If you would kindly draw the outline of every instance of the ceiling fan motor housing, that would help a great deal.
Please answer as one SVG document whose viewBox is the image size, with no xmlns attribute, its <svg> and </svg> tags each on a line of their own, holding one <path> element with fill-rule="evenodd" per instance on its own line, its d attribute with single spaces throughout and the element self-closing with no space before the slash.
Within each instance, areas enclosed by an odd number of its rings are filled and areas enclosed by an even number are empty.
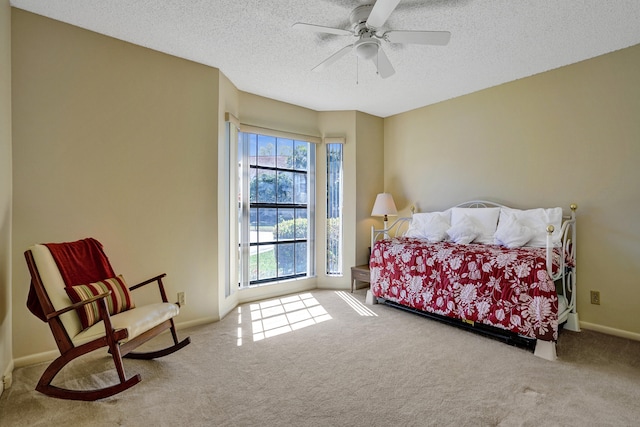
<svg viewBox="0 0 640 427">
<path fill-rule="evenodd" d="M 354 30 L 358 35 L 361 31 L 369 29 L 366 26 L 366 22 L 373 8 L 373 5 L 361 5 L 356 8 L 351 12 L 350 17 L 350 21 Z"/>
</svg>

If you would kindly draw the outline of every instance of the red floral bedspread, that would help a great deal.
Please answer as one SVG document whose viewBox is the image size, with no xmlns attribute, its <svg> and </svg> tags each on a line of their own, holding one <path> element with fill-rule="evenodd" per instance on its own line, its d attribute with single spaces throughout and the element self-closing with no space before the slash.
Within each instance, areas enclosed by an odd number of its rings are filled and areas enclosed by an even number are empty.
<svg viewBox="0 0 640 427">
<path fill-rule="evenodd" d="M 527 337 L 551 341 L 557 340 L 558 318 L 558 299 L 555 287 L 546 270 L 546 248 L 527 248 L 509 249 L 501 246 L 475 244 L 459 245 L 448 242 L 430 243 L 417 239 L 400 237 L 375 242 L 370 260 L 371 276 L 371 289 L 374 295 L 415 309 L 502 328 Z M 558 253 L 554 252 L 554 269 L 558 262 Z"/>
</svg>

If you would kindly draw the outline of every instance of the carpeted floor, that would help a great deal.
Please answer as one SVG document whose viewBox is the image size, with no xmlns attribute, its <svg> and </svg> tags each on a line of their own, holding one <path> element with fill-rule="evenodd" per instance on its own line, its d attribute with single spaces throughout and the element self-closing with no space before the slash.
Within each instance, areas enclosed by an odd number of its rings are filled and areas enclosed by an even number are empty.
<svg viewBox="0 0 640 427">
<path fill-rule="evenodd" d="M 320 290 L 242 306 L 218 323 L 179 331 L 181 337 L 190 335 L 193 343 L 176 354 L 154 361 L 125 360 L 128 375 L 140 373 L 144 381 L 119 395 L 97 402 L 76 402 L 49 398 L 33 390 L 46 364 L 14 370 L 12 386 L 0 398 L 0 426 L 401 426 L 640 426 L 640 343 L 587 331 L 579 333 L 561 331 L 557 352 L 560 360 L 551 362 L 535 357 L 531 352 L 384 305 L 364 306 L 364 289 L 353 293 Z M 65 369 L 60 383 L 67 387 L 87 388 L 113 382 L 116 377 L 109 359 L 102 350 Z"/>
</svg>

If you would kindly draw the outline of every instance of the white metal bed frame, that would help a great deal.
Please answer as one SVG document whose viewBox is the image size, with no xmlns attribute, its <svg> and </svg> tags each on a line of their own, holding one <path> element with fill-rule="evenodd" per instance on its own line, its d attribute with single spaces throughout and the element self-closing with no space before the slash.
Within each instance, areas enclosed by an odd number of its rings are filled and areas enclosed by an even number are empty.
<svg viewBox="0 0 640 427">
<path fill-rule="evenodd" d="M 568 215 L 563 214 L 561 233 L 561 249 L 573 262 L 573 267 L 566 263 L 567 256 L 560 256 L 560 264 L 555 274 L 552 267 L 553 253 L 552 234 L 555 230 L 553 225 L 547 225 L 546 264 L 547 272 L 554 283 L 560 281 L 566 306 L 558 315 L 558 325 L 564 324 L 564 328 L 571 331 L 580 332 L 578 312 L 576 310 L 576 216 L 577 204 L 570 204 L 570 211 Z M 371 248 L 373 248 L 375 241 L 389 238 L 390 236 L 397 237 L 404 236 L 408 230 L 412 217 L 400 217 L 385 229 L 376 229 L 372 225 L 371 230 Z M 549 341 L 537 340 L 534 355 L 553 361 L 557 358 L 555 342 Z M 471 208 L 510 207 L 495 202 L 482 200 L 473 200 L 458 204 L 453 207 Z M 370 289 L 367 293 L 366 302 L 372 305 L 376 302 Z M 411 214 L 416 212 L 412 205 Z"/>
</svg>

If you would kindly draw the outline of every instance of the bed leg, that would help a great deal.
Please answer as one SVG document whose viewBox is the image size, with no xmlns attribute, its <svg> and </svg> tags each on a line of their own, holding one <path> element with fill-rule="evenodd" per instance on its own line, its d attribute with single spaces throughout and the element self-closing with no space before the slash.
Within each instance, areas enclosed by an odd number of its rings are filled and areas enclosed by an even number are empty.
<svg viewBox="0 0 640 427">
<path fill-rule="evenodd" d="M 540 357 L 547 360 L 553 361 L 557 359 L 556 350 L 556 343 L 553 341 L 546 341 L 538 339 L 536 341 L 536 345 L 534 353 L 535 356 Z"/>
<path fill-rule="evenodd" d="M 569 313 L 567 317 L 567 320 L 565 325 L 564 326 L 565 329 L 576 332 L 580 332 L 581 331 L 579 323 L 578 313 Z"/>
<path fill-rule="evenodd" d="M 368 305 L 372 305 L 377 304 L 377 299 L 370 290 L 367 290 L 367 292 L 365 302 Z"/>
</svg>

